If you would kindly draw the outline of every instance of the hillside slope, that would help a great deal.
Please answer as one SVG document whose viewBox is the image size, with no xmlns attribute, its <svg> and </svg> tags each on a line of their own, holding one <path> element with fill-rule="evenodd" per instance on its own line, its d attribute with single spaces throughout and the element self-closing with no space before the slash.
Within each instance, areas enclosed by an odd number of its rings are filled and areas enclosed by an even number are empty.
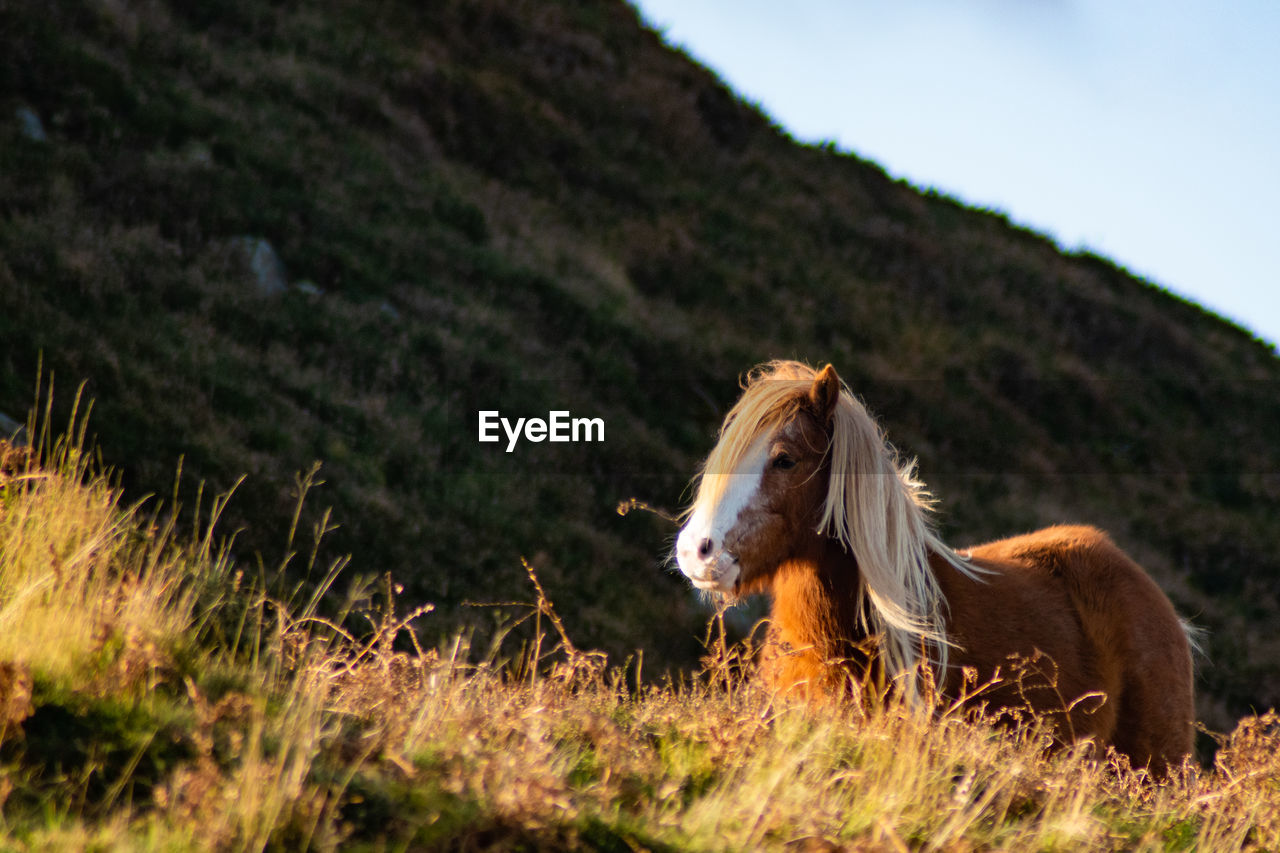
<svg viewBox="0 0 1280 853">
<path fill-rule="evenodd" d="M 745 369 L 772 356 L 834 362 L 942 498 L 944 530 L 960 544 L 1065 519 L 1102 525 L 1146 564 L 1183 610 L 1210 631 L 1202 713 L 1219 724 L 1250 707 L 1280 704 L 1279 600 L 1280 359 L 1248 334 L 1094 256 L 1073 256 L 1002 218 L 893 181 L 874 165 L 829 149 L 800 146 L 640 22 L 624 2 L 470 2 L 131 4 L 63 1 L 0 7 L 0 412 L 27 408 L 40 359 L 64 386 L 87 380 L 104 457 L 122 468 L 129 492 L 169 494 L 180 456 L 183 482 L 222 490 L 247 473 L 226 515 L 242 552 L 276 564 L 294 501 L 295 475 L 319 459 L 338 529 L 329 540 L 365 575 L 391 570 L 412 599 L 434 601 L 448 622 L 490 618 L 465 602 L 508 600 L 524 587 L 519 555 L 529 555 L 582 641 L 665 665 L 693 660 L 701 613 L 681 581 L 660 565 L 673 528 L 652 516 L 615 514 L 617 501 L 634 496 L 674 509 Z M 560 409 L 606 421 L 603 444 L 478 444 L 477 410 L 527 418 Z M 261 238 L 279 252 L 290 287 L 262 294 L 244 247 Z M 43 140 L 18 117 L 22 110 L 42 120 Z"/>
</svg>

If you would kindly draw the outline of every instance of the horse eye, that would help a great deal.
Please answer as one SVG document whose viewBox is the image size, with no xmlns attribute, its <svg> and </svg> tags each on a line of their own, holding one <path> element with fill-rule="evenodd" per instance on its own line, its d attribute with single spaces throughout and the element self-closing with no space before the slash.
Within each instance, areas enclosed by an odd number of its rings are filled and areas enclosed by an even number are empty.
<svg viewBox="0 0 1280 853">
<path fill-rule="evenodd" d="M 783 453 L 774 458 L 771 465 L 775 468 L 784 470 L 792 468 L 796 465 L 796 461 L 785 453 Z"/>
</svg>

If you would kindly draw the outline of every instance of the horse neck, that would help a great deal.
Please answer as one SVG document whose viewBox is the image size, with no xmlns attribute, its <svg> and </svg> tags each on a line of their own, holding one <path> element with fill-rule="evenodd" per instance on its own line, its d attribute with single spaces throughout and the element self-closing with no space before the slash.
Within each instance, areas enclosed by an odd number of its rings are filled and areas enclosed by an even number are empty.
<svg viewBox="0 0 1280 853">
<path fill-rule="evenodd" d="M 784 641 L 796 648 L 812 648 L 824 657 L 842 657 L 849 654 L 850 648 L 867 638 L 858 610 L 862 598 L 859 594 L 860 580 L 856 561 L 834 538 L 815 535 L 799 555 L 781 564 L 772 581 L 773 608 L 771 617 L 774 629 Z"/>
</svg>

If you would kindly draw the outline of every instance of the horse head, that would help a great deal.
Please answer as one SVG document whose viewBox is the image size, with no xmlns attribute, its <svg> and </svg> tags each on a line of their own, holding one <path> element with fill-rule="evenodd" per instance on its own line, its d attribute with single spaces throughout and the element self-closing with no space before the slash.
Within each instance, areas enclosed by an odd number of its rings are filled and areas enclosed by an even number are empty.
<svg viewBox="0 0 1280 853">
<path fill-rule="evenodd" d="M 764 588 L 777 568 L 821 540 L 820 528 L 829 485 L 831 440 L 842 383 L 831 365 L 818 372 L 794 363 L 782 363 L 766 376 L 753 376 L 743 397 L 726 418 L 718 443 L 702 469 L 696 497 L 677 540 L 676 555 L 681 570 L 698 588 L 735 597 Z"/>
</svg>

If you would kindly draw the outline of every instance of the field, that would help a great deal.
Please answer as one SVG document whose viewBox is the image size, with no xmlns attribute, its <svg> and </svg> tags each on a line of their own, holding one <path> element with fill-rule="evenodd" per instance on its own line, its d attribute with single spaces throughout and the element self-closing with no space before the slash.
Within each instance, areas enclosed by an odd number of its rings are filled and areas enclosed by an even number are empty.
<svg viewBox="0 0 1280 853">
<path fill-rule="evenodd" d="M 1280 360 L 1273 346 L 1103 259 L 893 176 L 851 152 L 800 143 L 656 32 L 624 0 L 324 0 L 320 2 L 54 0 L 0 5 L 0 414 L 29 419 L 30 449 L 0 444 L 0 849 L 522 849 L 1280 849 L 1280 721 L 1267 708 L 1280 705 Z M 1199 761 L 1161 785 L 1086 749 L 1047 751 L 1043 732 L 999 730 L 954 708 L 866 700 L 816 709 L 785 702 L 754 683 L 748 630 L 759 611 L 710 612 L 665 561 L 675 528 L 658 514 L 614 511 L 631 499 L 674 513 L 749 367 L 776 356 L 834 364 L 941 498 L 940 531 L 956 547 L 1064 521 L 1100 525 L 1141 562 L 1206 639 L 1198 677 Z M 478 443 L 476 415 L 491 409 L 515 420 L 564 411 L 603 422 L 605 442 Z M 283 275 L 265 285 L 254 259 L 270 245 Z"/>
<path fill-rule="evenodd" d="M 349 592 L 340 610 L 327 613 L 314 593 L 263 588 L 265 574 L 234 562 L 216 527 L 226 497 L 196 497 L 195 527 L 179 530 L 157 503 L 123 505 L 118 485 L 83 449 L 83 425 L 65 438 L 38 431 L 35 450 L 0 444 L 0 790 L 6 849 L 696 850 L 1276 849 L 1280 841 L 1280 720 L 1273 713 L 1242 719 L 1207 766 L 1190 763 L 1161 784 L 1085 747 L 1054 751 L 1038 728 L 1000 729 L 937 700 L 924 710 L 888 700 L 816 708 L 782 701 L 751 681 L 750 647 L 729 644 L 717 619 L 709 624 L 702 668 L 684 679 L 650 679 L 639 656 L 618 664 L 576 646 L 531 566 L 526 604 L 510 603 L 490 636 L 455 633 L 424 649 L 415 637 L 433 634 L 431 605 L 399 599 L 393 577 Z M 321 529 L 281 531 L 288 553 L 305 562 Z M 342 585 L 340 562 L 324 573 L 319 589 Z"/>
</svg>

